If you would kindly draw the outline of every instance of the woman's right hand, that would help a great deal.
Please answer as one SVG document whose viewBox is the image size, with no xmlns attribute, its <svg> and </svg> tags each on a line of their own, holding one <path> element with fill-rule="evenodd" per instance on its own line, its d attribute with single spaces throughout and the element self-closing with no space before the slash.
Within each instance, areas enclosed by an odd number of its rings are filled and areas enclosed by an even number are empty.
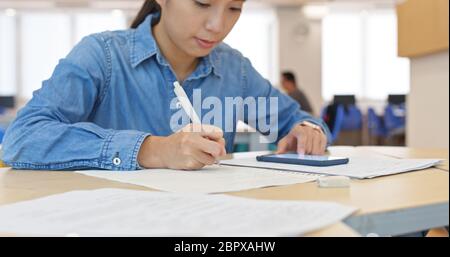
<svg viewBox="0 0 450 257">
<path fill-rule="evenodd" d="M 207 165 L 211 165 L 215 163 L 217 158 L 226 154 L 225 145 L 225 141 L 223 137 L 223 132 L 220 128 L 209 125 L 200 125 L 190 124 L 179 131 L 167 137 L 150 136 L 145 139 L 138 154 L 138 161 L 140 166 L 146 168 L 164 168 L 190 170 L 200 169 Z"/>
</svg>

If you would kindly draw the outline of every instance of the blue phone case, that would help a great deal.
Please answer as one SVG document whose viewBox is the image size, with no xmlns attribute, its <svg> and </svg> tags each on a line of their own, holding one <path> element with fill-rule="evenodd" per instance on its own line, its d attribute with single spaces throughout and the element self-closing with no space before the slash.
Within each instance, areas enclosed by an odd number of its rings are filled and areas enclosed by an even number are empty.
<svg viewBox="0 0 450 257">
<path fill-rule="evenodd" d="M 313 160 L 294 158 L 285 158 L 273 157 L 274 154 L 268 154 L 270 155 L 266 155 L 258 156 L 256 157 L 257 161 L 268 162 L 280 163 L 291 164 L 302 165 L 313 166 L 317 166 L 321 167 L 339 165 L 347 164 L 350 160 L 347 158 L 342 158 L 327 160 Z"/>
</svg>

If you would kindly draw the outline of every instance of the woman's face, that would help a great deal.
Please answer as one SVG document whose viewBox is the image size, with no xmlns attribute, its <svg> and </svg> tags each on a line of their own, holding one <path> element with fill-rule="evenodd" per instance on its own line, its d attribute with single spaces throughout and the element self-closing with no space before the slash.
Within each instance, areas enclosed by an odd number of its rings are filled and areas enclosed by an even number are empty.
<svg viewBox="0 0 450 257">
<path fill-rule="evenodd" d="M 194 57 L 202 57 L 207 55 L 226 37 L 240 17 L 241 11 L 245 0 L 157 0 L 162 9 L 161 23 L 169 38 L 176 47 L 188 55 Z"/>
</svg>

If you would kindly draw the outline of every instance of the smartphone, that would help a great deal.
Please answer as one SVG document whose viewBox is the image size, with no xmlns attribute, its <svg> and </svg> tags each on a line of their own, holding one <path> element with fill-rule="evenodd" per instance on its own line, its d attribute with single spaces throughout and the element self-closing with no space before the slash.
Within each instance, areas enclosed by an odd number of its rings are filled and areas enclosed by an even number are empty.
<svg viewBox="0 0 450 257">
<path fill-rule="evenodd" d="M 256 157 L 257 161 L 265 162 L 269 162 L 291 164 L 312 166 L 317 166 L 321 167 L 347 164 L 349 161 L 349 159 L 345 157 L 327 156 L 307 155 L 303 155 L 295 153 L 287 153 L 283 154 L 271 154 L 258 156 Z"/>
</svg>

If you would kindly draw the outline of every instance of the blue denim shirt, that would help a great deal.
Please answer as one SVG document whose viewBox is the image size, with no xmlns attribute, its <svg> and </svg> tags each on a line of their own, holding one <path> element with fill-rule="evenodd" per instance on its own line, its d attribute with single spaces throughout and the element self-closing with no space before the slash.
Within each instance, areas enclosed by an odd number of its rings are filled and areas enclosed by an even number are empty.
<svg viewBox="0 0 450 257">
<path fill-rule="evenodd" d="M 100 33 L 86 37 L 70 52 L 68 56 L 60 61 L 50 79 L 43 82 L 43 87 L 33 93 L 33 97 L 24 108 L 19 111 L 15 121 L 8 127 L 3 144 L 3 159 L 6 164 L 18 169 L 35 169 L 52 170 L 91 169 L 138 170 L 137 155 L 144 139 L 149 135 L 166 136 L 174 133 L 170 118 L 180 110 L 173 107 L 174 92 L 172 87 L 176 77 L 171 67 L 160 51 L 152 34 L 151 26 L 156 19 L 156 15 L 149 15 L 145 21 L 136 29 Z M 303 121 L 310 121 L 322 127 L 330 141 L 330 133 L 323 121 L 314 118 L 299 109 L 299 105 L 290 98 L 278 91 L 253 68 L 249 60 L 237 51 L 222 43 L 207 56 L 201 59 L 196 69 L 183 83 L 183 87 L 191 101 L 196 88 L 201 90 L 201 99 L 212 96 L 224 101 L 226 97 L 274 97 L 278 99 L 278 122 L 277 126 L 278 140 L 285 136 L 293 126 Z M 241 119 L 248 123 L 255 122 L 233 112 L 232 117 L 223 117 L 221 128 L 225 127 L 224 123 L 231 124 L 231 131 L 224 131 L 227 153 L 232 151 L 237 121 Z M 189 123 L 189 118 L 183 120 L 178 124 L 180 128 Z M 262 119 L 261 115 L 257 114 L 256 119 Z M 201 113 L 201 118 L 205 117 L 206 113 Z"/>
</svg>

